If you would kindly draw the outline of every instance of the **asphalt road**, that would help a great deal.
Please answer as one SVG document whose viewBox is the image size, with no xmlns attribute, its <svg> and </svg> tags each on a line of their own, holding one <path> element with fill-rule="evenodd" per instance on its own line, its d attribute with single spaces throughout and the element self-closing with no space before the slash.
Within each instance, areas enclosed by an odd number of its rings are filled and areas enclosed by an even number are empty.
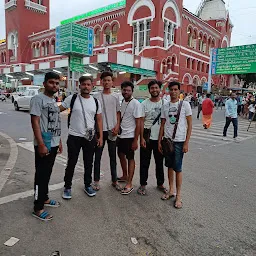
<svg viewBox="0 0 256 256">
<path fill-rule="evenodd" d="M 224 123 L 224 111 L 218 110 L 214 116 L 214 126 L 208 131 L 203 130 L 201 122 L 194 118 L 193 133 L 190 145 L 190 151 L 186 156 L 184 162 L 183 203 L 183 209 L 177 211 L 173 206 L 173 201 L 160 201 L 161 194 L 156 188 L 153 162 L 151 165 L 148 192 L 148 196 L 140 197 L 135 191 L 128 196 L 122 196 L 110 186 L 110 173 L 107 152 L 104 151 L 102 170 L 102 188 L 93 199 L 88 197 L 83 192 L 83 178 L 82 157 L 76 171 L 72 200 L 67 202 L 61 199 L 62 185 L 66 159 L 66 149 L 61 157 L 57 159 L 51 181 L 51 197 L 58 200 L 62 203 L 61 207 L 50 211 L 54 216 L 54 221 L 47 223 L 42 223 L 31 216 L 33 202 L 34 156 L 32 150 L 32 131 L 30 127 L 30 118 L 28 112 L 15 112 L 13 107 L 10 103 L 0 102 L 0 132 L 9 135 L 18 145 L 18 158 L 0 194 L 0 255 L 7 256 L 48 256 L 54 251 L 59 250 L 63 256 L 111 255 L 124 256 L 157 255 L 161 256 L 184 255 L 243 255 L 252 256 L 256 255 L 256 208 L 255 153 L 256 132 L 255 125 L 247 132 L 248 121 L 240 120 L 239 134 L 241 142 L 237 144 L 232 141 L 232 127 L 230 127 L 228 142 L 223 142 L 221 136 Z M 0 150 L 0 174 L 7 160 L 7 155 L 10 150 L 5 138 L 0 138 L 0 145 L 7 150 Z M 63 142 L 67 138 L 66 114 L 62 114 Z M 137 167 L 134 182 L 135 187 L 139 187 L 139 160 L 137 151 L 136 156 Z M 11 236 L 20 239 L 18 243 L 11 247 L 3 245 Z M 137 238 L 138 244 L 133 244 L 130 238 Z M 121 174 L 120 166 L 118 165 L 119 174 Z"/>
</svg>

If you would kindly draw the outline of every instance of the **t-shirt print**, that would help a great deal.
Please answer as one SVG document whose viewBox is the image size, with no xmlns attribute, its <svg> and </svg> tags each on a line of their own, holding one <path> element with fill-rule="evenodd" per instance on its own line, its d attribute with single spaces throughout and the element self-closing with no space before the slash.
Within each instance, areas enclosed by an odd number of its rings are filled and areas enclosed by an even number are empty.
<svg viewBox="0 0 256 256">
<path fill-rule="evenodd" d="M 47 132 L 53 133 L 52 134 L 52 136 L 55 137 L 61 136 L 61 119 L 59 113 L 59 108 L 53 103 L 48 103 L 45 107 L 47 110 L 48 108 L 48 121 Z"/>
<path fill-rule="evenodd" d="M 178 115 L 178 107 L 174 106 L 170 106 L 169 111 L 169 120 L 170 124 L 174 125 L 177 121 Z"/>
<path fill-rule="evenodd" d="M 148 114 L 148 120 L 149 118 L 151 122 L 153 125 L 153 123 L 157 118 L 160 114 L 161 112 L 161 107 L 156 107 L 152 109 Z M 161 119 L 160 121 L 160 117 L 158 121 L 159 122 L 155 123 L 160 125 Z"/>
</svg>

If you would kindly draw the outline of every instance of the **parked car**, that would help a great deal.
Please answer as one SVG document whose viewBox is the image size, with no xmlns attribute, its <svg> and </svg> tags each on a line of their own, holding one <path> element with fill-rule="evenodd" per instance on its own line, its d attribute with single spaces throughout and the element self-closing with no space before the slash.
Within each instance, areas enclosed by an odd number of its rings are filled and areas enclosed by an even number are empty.
<svg viewBox="0 0 256 256">
<path fill-rule="evenodd" d="M 36 90 L 40 89 L 40 86 L 33 86 L 30 85 L 26 86 L 18 86 L 16 92 L 13 92 L 11 95 L 11 99 L 13 104 L 17 97 L 18 97 L 24 94 L 26 91 L 31 90 L 38 89 Z"/>
<path fill-rule="evenodd" d="M 19 111 L 22 107 L 22 109 L 29 110 L 30 108 L 30 102 L 32 97 L 39 94 L 40 90 L 38 89 L 28 89 L 30 90 L 26 90 L 22 95 L 16 97 L 14 103 L 14 107 L 16 111 Z"/>
</svg>

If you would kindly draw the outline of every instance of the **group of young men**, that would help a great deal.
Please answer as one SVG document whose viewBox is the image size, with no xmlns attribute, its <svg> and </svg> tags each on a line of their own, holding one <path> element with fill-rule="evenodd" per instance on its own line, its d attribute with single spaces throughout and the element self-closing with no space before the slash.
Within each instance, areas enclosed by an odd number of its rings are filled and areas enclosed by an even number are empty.
<svg viewBox="0 0 256 256">
<path fill-rule="evenodd" d="M 79 80 L 80 93 L 68 96 L 59 107 L 54 99 L 54 95 L 59 89 L 59 75 L 53 72 L 45 74 L 44 88 L 45 92 L 36 96 L 31 100 L 31 119 L 35 140 L 35 196 L 33 216 L 47 222 L 53 218 L 45 209 L 45 207 L 59 207 L 60 203 L 54 200 L 50 200 L 48 196 L 48 186 L 54 163 L 57 154 L 63 151 L 61 139 L 61 123 L 60 112 L 70 108 L 70 113 L 68 118 L 69 132 L 67 141 L 68 159 L 64 180 L 65 184 L 62 197 L 66 199 L 72 199 L 72 181 L 81 148 L 83 152 L 84 168 L 84 192 L 92 198 L 100 188 L 100 174 L 102 153 L 106 142 L 108 146 L 112 182 L 112 186 L 123 195 L 128 195 L 134 190 L 133 183 L 133 178 L 135 170 L 135 152 L 139 147 L 140 141 L 140 186 L 136 192 L 142 196 L 148 194 L 146 189 L 152 152 L 155 160 L 155 171 L 158 189 L 164 192 L 162 199 L 167 200 L 174 197 L 174 206 L 178 209 L 182 208 L 181 190 L 182 180 L 182 165 L 184 153 L 188 153 L 188 146 L 192 130 L 192 111 L 189 103 L 180 99 L 180 85 L 177 81 L 169 83 L 170 97 L 170 102 L 160 98 L 162 83 L 153 79 L 148 85 L 150 98 L 141 103 L 133 97 L 134 86 L 132 82 L 126 81 L 121 84 L 121 88 L 123 99 L 120 107 L 119 99 L 110 91 L 113 85 L 113 73 L 104 71 L 101 76 L 103 91 L 92 97 L 90 94 L 93 88 L 93 78 L 82 76 Z M 164 186 L 164 158 L 165 165 L 168 169 L 169 191 Z M 117 177 L 117 155 L 118 155 L 123 172 L 121 177 Z M 174 184 L 174 173 L 176 173 L 176 190 Z M 94 170 L 94 179 L 91 178 Z M 119 185 L 124 182 L 124 186 Z"/>
</svg>

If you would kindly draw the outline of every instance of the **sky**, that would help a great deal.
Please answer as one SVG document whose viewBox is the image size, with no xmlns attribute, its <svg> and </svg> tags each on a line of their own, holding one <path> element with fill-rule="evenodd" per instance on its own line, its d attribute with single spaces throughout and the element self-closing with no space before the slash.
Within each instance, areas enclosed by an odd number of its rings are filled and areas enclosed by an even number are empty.
<svg viewBox="0 0 256 256">
<path fill-rule="evenodd" d="M 232 35 L 231 44 L 233 46 L 238 45 L 251 44 L 256 43 L 256 14 L 256 0 L 226 0 L 226 5 L 230 12 L 230 16 L 234 27 Z M 59 24 L 61 20 L 69 18 L 107 5 L 113 3 L 118 2 L 118 0 L 54 0 L 50 0 L 51 2 L 50 10 L 51 16 L 51 27 L 55 27 Z M 4 10 L 4 6 L 5 0 L 0 0 L 0 40 L 5 38 L 5 29 Z M 184 0 L 183 3 L 184 7 L 190 11 L 195 13 L 197 8 L 202 0 Z"/>
</svg>

